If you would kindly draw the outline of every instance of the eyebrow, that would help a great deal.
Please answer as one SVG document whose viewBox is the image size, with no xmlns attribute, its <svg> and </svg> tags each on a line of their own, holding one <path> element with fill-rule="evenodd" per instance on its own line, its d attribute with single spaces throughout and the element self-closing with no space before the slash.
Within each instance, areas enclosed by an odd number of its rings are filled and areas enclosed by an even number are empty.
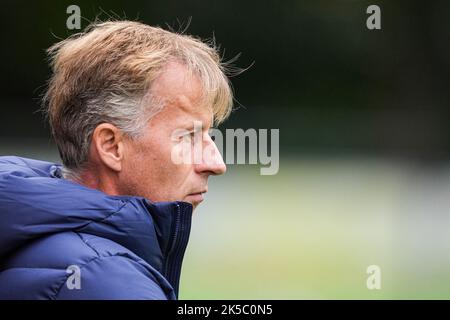
<svg viewBox="0 0 450 320">
<path fill-rule="evenodd" d="M 200 131 L 199 128 L 200 130 L 199 126 L 196 126 L 194 122 L 195 121 L 197 121 L 201 123 L 201 131 L 205 130 L 209 130 L 211 128 L 210 124 L 209 126 L 204 124 L 204 122 L 199 120 L 193 120 L 187 127 L 189 131 L 195 131 L 193 132 Z"/>
</svg>

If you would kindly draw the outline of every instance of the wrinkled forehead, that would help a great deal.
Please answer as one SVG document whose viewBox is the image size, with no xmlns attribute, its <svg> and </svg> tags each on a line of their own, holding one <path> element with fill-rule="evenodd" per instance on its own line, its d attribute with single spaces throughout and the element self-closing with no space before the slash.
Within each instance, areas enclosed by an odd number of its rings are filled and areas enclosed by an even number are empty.
<svg viewBox="0 0 450 320">
<path fill-rule="evenodd" d="M 186 66 L 176 61 L 170 61 L 162 70 L 157 78 L 153 81 L 151 89 L 152 93 L 165 100 L 170 101 L 176 99 L 180 96 L 185 96 L 192 101 L 199 101 L 204 93 L 203 92 L 203 87 L 199 77 L 188 70 Z"/>
<path fill-rule="evenodd" d="M 170 61 L 161 73 L 159 77 L 155 79 L 152 85 L 151 90 L 152 95 L 156 97 L 164 104 L 165 108 L 179 110 L 171 110 L 174 112 L 178 112 L 180 117 L 189 115 L 193 118 L 201 119 L 200 121 L 212 124 L 214 116 L 212 102 L 204 88 L 200 79 L 195 73 L 190 72 L 186 66 L 176 61 Z"/>
</svg>

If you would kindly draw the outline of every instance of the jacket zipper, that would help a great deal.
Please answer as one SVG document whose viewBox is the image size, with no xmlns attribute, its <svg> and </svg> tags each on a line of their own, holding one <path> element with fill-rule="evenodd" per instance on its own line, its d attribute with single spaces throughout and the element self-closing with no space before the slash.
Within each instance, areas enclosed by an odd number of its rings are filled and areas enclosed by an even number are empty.
<svg viewBox="0 0 450 320">
<path fill-rule="evenodd" d="M 182 262 L 185 250 L 186 249 L 190 231 L 191 215 L 186 213 L 186 208 L 177 203 L 176 205 L 177 209 L 174 219 L 171 236 L 171 242 L 169 246 L 170 250 L 168 252 L 166 257 L 165 266 L 163 274 L 168 281 L 172 286 L 174 290 L 176 298 L 178 299 L 179 284 Z"/>
</svg>

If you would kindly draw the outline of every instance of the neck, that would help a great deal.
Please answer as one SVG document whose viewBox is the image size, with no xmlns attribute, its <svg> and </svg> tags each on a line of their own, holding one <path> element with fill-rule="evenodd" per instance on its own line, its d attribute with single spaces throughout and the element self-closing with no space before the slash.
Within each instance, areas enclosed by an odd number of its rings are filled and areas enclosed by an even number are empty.
<svg viewBox="0 0 450 320">
<path fill-rule="evenodd" d="M 66 170 L 64 174 L 64 178 L 92 189 L 96 189 L 101 191 L 109 195 L 119 195 L 121 194 L 117 185 L 116 180 L 112 174 L 103 171 L 105 170 L 93 168 L 86 168 L 86 169 L 76 172 Z"/>
</svg>

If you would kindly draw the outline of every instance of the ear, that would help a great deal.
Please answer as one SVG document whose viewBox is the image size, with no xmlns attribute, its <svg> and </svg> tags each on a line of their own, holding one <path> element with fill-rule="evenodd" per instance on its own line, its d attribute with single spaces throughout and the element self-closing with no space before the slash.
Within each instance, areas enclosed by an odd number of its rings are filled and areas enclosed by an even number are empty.
<svg viewBox="0 0 450 320">
<path fill-rule="evenodd" d="M 115 126 L 109 123 L 102 123 L 97 126 L 94 131 L 92 137 L 92 145 L 97 155 L 99 162 L 104 165 L 113 170 L 118 172 L 122 170 L 122 162 L 124 158 L 124 144 L 123 133 Z"/>
</svg>

